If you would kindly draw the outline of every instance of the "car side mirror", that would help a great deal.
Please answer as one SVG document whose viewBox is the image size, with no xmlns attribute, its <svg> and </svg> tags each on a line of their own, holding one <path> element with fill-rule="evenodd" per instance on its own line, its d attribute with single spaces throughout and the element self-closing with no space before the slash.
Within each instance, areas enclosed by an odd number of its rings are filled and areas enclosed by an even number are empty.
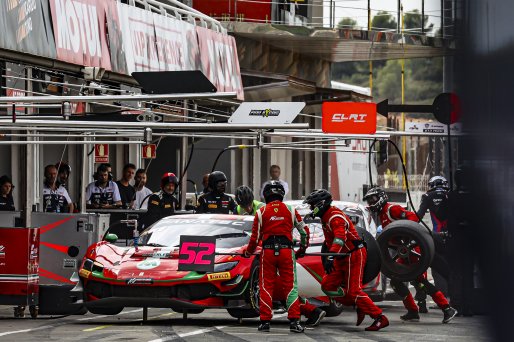
<svg viewBox="0 0 514 342">
<path fill-rule="evenodd" d="M 118 240 L 118 236 L 117 235 L 113 233 L 110 233 L 105 236 L 104 240 L 110 243 L 114 243 Z"/>
</svg>

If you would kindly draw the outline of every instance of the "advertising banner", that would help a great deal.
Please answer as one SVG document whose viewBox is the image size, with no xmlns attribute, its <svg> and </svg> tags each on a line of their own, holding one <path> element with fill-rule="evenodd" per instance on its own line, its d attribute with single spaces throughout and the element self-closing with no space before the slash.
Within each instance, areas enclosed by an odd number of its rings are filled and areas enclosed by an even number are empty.
<svg viewBox="0 0 514 342">
<path fill-rule="evenodd" d="M 106 37 L 105 26 L 106 19 L 105 4 L 110 1 L 90 0 L 50 0 L 50 5 L 58 59 L 64 61 L 80 65 L 104 67 L 107 70 L 111 70 L 111 62 Z"/>
<path fill-rule="evenodd" d="M 240 124 L 285 124 L 292 123 L 294 120 L 305 106 L 305 102 L 243 102 L 230 117 L 228 121 L 229 123 Z"/>
<path fill-rule="evenodd" d="M 14 50 L 51 58 L 55 58 L 56 54 L 54 39 L 51 26 L 50 16 L 48 10 L 48 2 L 43 0 L 5 0 L 0 2 L 0 17 L 2 33 L 0 36 L 0 46 L 7 49 Z"/>
<path fill-rule="evenodd" d="M 447 134 L 447 125 L 442 123 L 436 122 L 406 122 L 405 127 L 405 132 L 422 133 L 432 133 Z M 462 133 L 462 123 L 455 123 L 450 126 L 451 133 Z"/>
<path fill-rule="evenodd" d="M 372 134 L 376 133 L 377 116 L 376 105 L 375 103 L 354 102 L 324 102 L 322 105 L 322 132 L 327 133 L 364 134 Z"/>
<path fill-rule="evenodd" d="M 218 92 L 237 92 L 237 99 L 244 100 L 243 90 L 236 44 L 234 37 L 226 35 L 201 27 L 196 27 L 200 49 L 201 63 L 200 69 L 216 87 Z"/>
</svg>

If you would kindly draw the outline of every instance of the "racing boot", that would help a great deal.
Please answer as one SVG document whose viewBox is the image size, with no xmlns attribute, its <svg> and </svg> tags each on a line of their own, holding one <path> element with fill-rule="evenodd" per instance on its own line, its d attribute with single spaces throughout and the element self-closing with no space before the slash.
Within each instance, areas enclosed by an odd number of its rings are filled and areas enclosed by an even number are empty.
<svg viewBox="0 0 514 342">
<path fill-rule="evenodd" d="M 270 332 L 270 321 L 261 321 L 258 327 L 258 331 L 263 332 Z"/>
<path fill-rule="evenodd" d="M 456 316 L 458 312 L 454 308 L 450 307 L 448 307 L 444 309 L 443 310 L 444 317 L 442 323 L 448 323 Z"/>
<path fill-rule="evenodd" d="M 377 331 L 386 327 L 389 325 L 389 322 L 386 316 L 384 315 L 379 315 L 375 320 L 369 327 L 365 328 L 365 331 Z"/>
<path fill-rule="evenodd" d="M 301 325 L 299 320 L 291 320 L 290 323 L 290 330 L 291 332 L 302 333 L 304 332 L 304 327 Z"/>
<path fill-rule="evenodd" d="M 400 316 L 401 321 L 418 322 L 420 318 L 419 315 L 420 314 L 416 311 L 413 311 L 409 310 L 405 315 Z"/>
<path fill-rule="evenodd" d="M 418 304 L 419 312 L 419 313 L 423 313 L 422 314 L 428 313 L 428 310 L 427 306 L 426 301 L 418 301 L 417 306 Z"/>
<path fill-rule="evenodd" d="M 315 327 L 319 325 L 322 319 L 326 316 L 326 312 L 324 310 L 317 308 L 311 313 L 310 317 L 306 320 L 305 325 L 311 327 Z"/>
<path fill-rule="evenodd" d="M 356 326 L 360 326 L 364 319 L 365 319 L 365 315 L 363 311 L 359 309 L 357 309 L 357 319 Z"/>
</svg>

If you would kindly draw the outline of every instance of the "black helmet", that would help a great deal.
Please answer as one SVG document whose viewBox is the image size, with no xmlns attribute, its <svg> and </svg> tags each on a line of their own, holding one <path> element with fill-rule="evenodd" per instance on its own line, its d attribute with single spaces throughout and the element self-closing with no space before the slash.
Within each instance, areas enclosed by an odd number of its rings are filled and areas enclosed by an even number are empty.
<svg viewBox="0 0 514 342">
<path fill-rule="evenodd" d="M 303 203 L 306 203 L 310 205 L 312 211 L 311 216 L 316 217 L 314 216 L 322 217 L 329 208 L 332 202 L 332 196 L 330 192 L 324 189 L 317 189 L 312 192 L 306 198 Z"/>
<path fill-rule="evenodd" d="M 432 190 L 440 188 L 445 190 L 449 190 L 449 186 L 448 182 L 445 177 L 439 176 L 433 176 L 428 182 L 429 190 Z"/>
<path fill-rule="evenodd" d="M 271 201 L 279 199 L 278 200 L 282 201 L 285 195 L 285 191 L 283 186 L 279 181 L 275 181 L 273 180 L 268 183 L 265 186 L 263 190 L 263 196 L 265 200 L 266 203 L 273 202 Z"/>
<path fill-rule="evenodd" d="M 363 199 L 368 202 L 368 206 L 372 212 L 380 212 L 383 207 L 387 202 L 388 201 L 388 197 L 386 193 L 382 188 L 378 187 L 374 187 L 369 190 L 366 194 Z"/>
<path fill-rule="evenodd" d="M 246 185 L 242 185 L 237 188 L 235 193 L 235 197 L 236 201 L 240 206 L 245 207 L 246 207 L 252 204 L 254 199 L 254 195 L 252 190 L 247 186 Z"/>
<path fill-rule="evenodd" d="M 224 193 L 226 189 L 227 181 L 227 179 L 224 173 L 220 171 L 213 171 L 213 172 L 209 174 L 208 181 L 209 188 L 213 191 L 220 193 Z"/>
</svg>

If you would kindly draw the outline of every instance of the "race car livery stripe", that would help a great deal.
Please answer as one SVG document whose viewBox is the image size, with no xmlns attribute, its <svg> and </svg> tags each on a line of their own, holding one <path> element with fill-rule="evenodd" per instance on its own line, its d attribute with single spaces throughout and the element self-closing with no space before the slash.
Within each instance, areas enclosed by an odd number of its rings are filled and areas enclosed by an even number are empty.
<svg viewBox="0 0 514 342">
<path fill-rule="evenodd" d="M 286 301 L 286 306 L 288 310 L 298 299 L 297 277 L 296 266 L 295 253 L 291 251 L 292 255 L 291 259 L 293 264 L 293 271 L 294 279 L 293 286 L 290 292 L 288 293 Z"/>
<path fill-rule="evenodd" d="M 40 268 L 39 271 L 40 277 L 48 278 L 51 279 L 64 283 L 75 284 L 75 283 L 68 279 L 57 274 L 51 272 L 47 270 Z"/>
<path fill-rule="evenodd" d="M 67 255 L 69 246 L 64 246 L 56 244 L 49 243 L 47 242 L 41 241 L 40 244 L 47 247 L 58 251 Z"/>
<path fill-rule="evenodd" d="M 154 283 L 172 283 L 187 280 L 197 280 L 207 276 L 204 274 L 200 274 L 194 271 L 192 271 L 188 273 L 188 274 L 181 278 L 165 280 L 155 280 L 154 278 Z M 126 279 L 118 279 L 106 277 L 102 274 L 98 272 L 93 272 L 91 275 L 95 278 L 106 280 L 112 282 L 125 283 Z"/>
<path fill-rule="evenodd" d="M 305 270 L 320 282 L 322 281 L 323 277 L 307 266 L 303 264 L 300 264 Z"/>
<path fill-rule="evenodd" d="M 40 227 L 40 234 L 43 234 L 50 230 L 51 230 L 65 223 L 73 218 L 73 217 L 70 216 L 62 220 L 55 222 L 49 224 L 44 226 Z"/>
</svg>

